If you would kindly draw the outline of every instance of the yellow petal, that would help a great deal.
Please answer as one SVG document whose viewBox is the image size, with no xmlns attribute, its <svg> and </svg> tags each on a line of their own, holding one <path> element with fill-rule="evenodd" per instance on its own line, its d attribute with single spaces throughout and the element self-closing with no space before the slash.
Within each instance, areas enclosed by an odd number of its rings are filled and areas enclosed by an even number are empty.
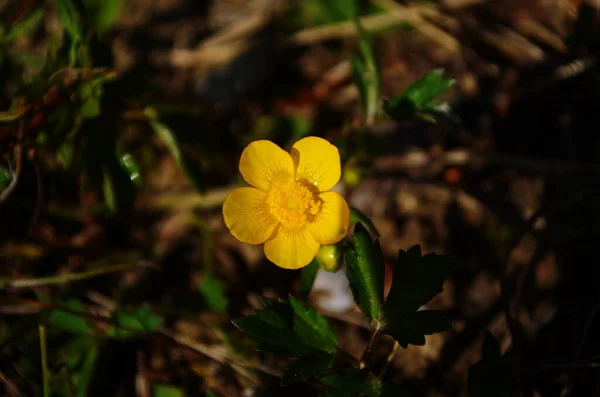
<svg viewBox="0 0 600 397">
<path fill-rule="evenodd" d="M 340 157 L 338 149 L 326 140 L 318 137 L 308 137 L 300 140 L 294 144 L 291 152 L 296 168 L 296 172 L 295 176 L 296 180 L 306 180 L 310 183 L 315 185 L 320 191 L 326 191 L 330 189 L 339 181 L 341 174 Z"/>
<path fill-rule="evenodd" d="M 266 198 L 266 194 L 252 187 L 242 187 L 233 190 L 226 198 L 223 205 L 223 215 L 225 223 L 234 237 L 245 243 L 256 244 L 260 244 L 264 242 L 272 236 L 278 222 L 272 217 L 267 207 Z"/>
<path fill-rule="evenodd" d="M 348 205 L 344 198 L 336 192 L 323 192 L 319 196 L 323 202 L 322 210 L 316 216 L 313 222 L 309 224 L 308 229 L 316 241 L 320 244 L 332 244 L 336 243 L 346 236 L 350 222 L 350 213 Z"/>
<path fill-rule="evenodd" d="M 294 231 L 282 227 L 278 228 L 273 237 L 265 242 L 264 251 L 267 258 L 272 262 L 278 266 L 287 269 L 299 269 L 309 264 L 318 252 L 319 245 L 307 230 Z"/>
<path fill-rule="evenodd" d="M 242 153 L 239 166 L 239 169 L 244 179 L 251 185 L 264 192 L 268 191 L 270 185 L 273 179 L 278 178 L 291 179 L 294 174 L 294 167 L 292 159 L 289 153 L 285 151 L 271 141 L 263 140 L 251 142 Z"/>
</svg>

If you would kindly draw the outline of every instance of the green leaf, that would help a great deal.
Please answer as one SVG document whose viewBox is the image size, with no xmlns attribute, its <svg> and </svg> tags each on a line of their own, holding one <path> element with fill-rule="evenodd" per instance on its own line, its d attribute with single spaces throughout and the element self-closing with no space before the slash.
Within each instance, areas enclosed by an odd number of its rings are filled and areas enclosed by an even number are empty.
<svg viewBox="0 0 600 397">
<path fill-rule="evenodd" d="M 507 397 L 511 395 L 511 380 L 512 378 L 510 362 L 507 355 L 502 356 L 498 342 L 491 333 L 487 331 L 484 338 L 481 360 L 472 365 L 468 372 L 468 393 L 474 397 Z"/>
<path fill-rule="evenodd" d="M 68 169 L 73 161 L 74 153 L 75 150 L 72 142 L 64 140 L 57 148 L 56 151 L 57 160 L 63 168 Z"/>
<path fill-rule="evenodd" d="M 98 98 L 94 97 L 88 97 L 83 103 L 81 107 L 81 114 L 84 118 L 88 118 L 88 119 L 96 117 L 100 114 L 100 102 Z"/>
<path fill-rule="evenodd" d="M 99 353 L 98 345 L 94 344 L 91 348 L 83 351 L 84 355 L 79 372 L 74 376 L 73 382 L 75 386 L 76 394 L 79 397 L 83 397 L 88 396 L 88 389 L 94 370 L 95 366 Z"/>
<path fill-rule="evenodd" d="M 135 186 L 126 171 L 121 165 L 115 153 L 111 152 L 107 158 L 102 159 L 102 187 L 106 205 L 111 212 L 116 212 L 130 209 L 135 199 L 137 191 Z"/>
<path fill-rule="evenodd" d="M 117 20 L 121 11 L 122 5 L 122 0 L 83 0 L 83 4 L 86 10 L 86 19 L 100 35 L 105 34 Z"/>
<path fill-rule="evenodd" d="M 369 379 L 368 375 L 365 371 L 353 370 L 341 370 L 329 376 L 322 378 L 321 381 L 326 385 L 330 387 L 319 394 L 319 397 L 354 397 L 358 396 L 363 392 L 363 388 L 368 387 Z"/>
<path fill-rule="evenodd" d="M 320 354 L 318 355 L 308 355 L 301 357 L 296 361 L 287 367 L 284 375 L 281 380 L 281 386 L 285 386 L 291 383 L 307 381 L 316 378 L 324 377 L 332 367 L 334 362 L 334 356 Z"/>
<path fill-rule="evenodd" d="M 383 318 L 382 304 L 383 300 L 385 266 L 382 252 L 378 241 L 373 242 L 368 232 L 361 223 L 357 223 L 354 230 L 353 243 L 353 247 L 349 249 L 345 252 L 345 260 L 347 267 L 347 275 L 354 298 L 357 304 L 375 327 L 378 327 Z"/>
<path fill-rule="evenodd" d="M 348 20 L 358 14 L 358 5 L 356 0 L 304 0 L 298 4 L 297 12 L 294 19 L 297 25 L 304 26 L 312 26 L 326 24 Z"/>
<path fill-rule="evenodd" d="M 73 66 L 79 63 L 80 59 L 80 46 L 84 36 L 81 26 L 81 17 L 73 0 L 55 0 L 54 5 L 60 22 L 65 32 L 67 33 L 68 47 L 69 65 Z"/>
<path fill-rule="evenodd" d="M 353 397 L 357 396 L 366 397 L 407 397 L 407 395 L 399 385 L 383 382 L 379 379 L 370 377 L 367 372 L 354 369 L 350 370 L 341 370 L 327 377 L 320 379 L 323 383 L 331 387 L 320 394 L 319 397 Z"/>
<path fill-rule="evenodd" d="M 395 312 L 408 313 L 416 311 L 443 290 L 443 285 L 446 279 L 450 274 L 454 266 L 453 262 L 449 257 L 432 253 L 422 256 L 420 245 L 415 245 L 407 251 L 400 250 L 397 261 L 393 271 L 394 275 L 391 288 L 384 310 L 389 310 L 391 314 Z"/>
<path fill-rule="evenodd" d="M 64 305 L 64 308 L 69 311 L 65 311 L 58 309 L 52 309 L 48 315 L 48 322 L 53 326 L 77 334 L 91 335 L 93 329 L 89 322 L 84 318 L 85 314 L 82 302 L 74 298 L 70 298 Z"/>
<path fill-rule="evenodd" d="M 209 273 L 206 273 L 200 282 L 199 289 L 208 307 L 212 310 L 221 313 L 227 312 L 228 300 L 224 294 L 221 281 L 213 276 Z"/>
<path fill-rule="evenodd" d="M 12 41 L 20 37 L 25 35 L 34 30 L 38 28 L 44 19 L 45 11 L 42 7 L 34 10 L 28 14 L 17 21 L 10 29 L 6 35 L 0 37 L 1 41 Z"/>
<path fill-rule="evenodd" d="M 136 336 L 136 333 L 146 333 L 155 331 L 163 324 L 163 318 L 152 314 L 149 305 L 146 304 L 137 309 L 121 308 L 114 312 L 112 318 L 119 327 L 111 327 L 108 332 L 108 335 L 112 337 L 126 339 Z"/>
<path fill-rule="evenodd" d="M 338 340 L 325 318 L 318 314 L 314 309 L 306 307 L 299 301 L 290 296 L 289 301 L 294 311 L 293 328 L 294 330 L 308 346 L 312 346 L 316 350 L 332 353 L 335 352 L 338 346 Z"/>
<path fill-rule="evenodd" d="M 80 397 L 84 397 L 88 395 L 88 389 L 99 354 L 99 349 L 97 341 L 90 337 L 78 337 L 70 339 L 69 343 L 60 349 L 60 360 L 58 366 L 66 365 L 70 373 L 66 375 L 70 377 L 70 382 L 73 387 L 76 396 Z M 64 392 L 60 395 L 70 395 L 66 380 L 62 386 Z"/>
<path fill-rule="evenodd" d="M 425 335 L 430 335 L 434 333 L 443 332 L 451 328 L 451 325 L 445 317 L 443 312 L 438 310 L 423 310 L 404 316 L 398 315 L 385 326 L 384 332 L 394 338 L 402 347 L 406 348 L 409 344 L 422 346 L 426 343 Z"/>
<path fill-rule="evenodd" d="M 441 312 L 433 310 L 416 311 L 443 290 L 443 285 L 453 268 L 453 263 L 447 256 L 432 254 L 421 256 L 421 247 L 417 245 L 406 251 L 400 250 L 397 262 L 394 268 L 391 288 L 386 302 L 383 307 L 385 315 L 385 325 L 383 332 L 395 338 L 401 346 L 405 347 L 409 344 L 421 345 L 425 343 L 424 335 L 445 331 L 451 326 Z"/>
<path fill-rule="evenodd" d="M 313 309 L 304 307 L 300 302 L 291 297 L 289 302 L 270 300 L 265 299 L 267 306 L 266 310 L 257 310 L 251 315 L 234 320 L 234 324 L 245 333 L 248 338 L 256 343 L 259 351 L 269 352 L 281 356 L 298 356 L 310 354 L 325 353 L 332 354 L 338 349 L 338 342 L 336 337 L 326 320 Z"/>
<path fill-rule="evenodd" d="M 22 107 L 20 108 L 12 109 L 5 111 L 0 112 L 0 122 L 12 122 L 17 120 L 23 116 L 29 109 L 29 107 Z"/>
<path fill-rule="evenodd" d="M 156 120 L 150 120 L 149 123 L 157 135 L 165 145 L 178 165 L 186 174 L 190 179 L 196 188 L 201 191 L 203 190 L 202 173 L 198 166 L 182 151 L 176 136 L 171 129 L 164 124 Z"/>
<path fill-rule="evenodd" d="M 0 167 L 0 193 L 2 193 L 10 184 L 13 178 L 11 172 L 7 169 L 3 167 Z"/>
<path fill-rule="evenodd" d="M 180 388 L 172 385 L 164 384 L 158 384 L 153 387 L 152 393 L 153 397 L 182 397 L 185 395 Z"/>
<path fill-rule="evenodd" d="M 142 186 L 142 182 L 140 168 L 135 158 L 132 154 L 128 153 L 123 153 L 125 154 L 119 156 L 119 162 L 122 167 L 128 175 L 130 180 L 138 187 Z"/>
<path fill-rule="evenodd" d="M 354 207 L 350 207 L 350 223 L 361 223 L 367 226 L 370 232 L 377 237 L 380 237 L 380 234 L 370 218 L 369 218 L 359 210 Z"/>
<path fill-rule="evenodd" d="M 314 258 L 309 265 L 302 268 L 299 286 L 299 296 L 302 301 L 306 301 L 311 291 L 317 274 L 319 269 L 319 265 Z"/>
<path fill-rule="evenodd" d="M 447 113 L 448 111 L 444 106 L 434 102 L 435 99 L 445 92 L 455 84 L 456 80 L 444 76 L 444 72 L 440 68 L 424 74 L 421 78 L 409 86 L 399 95 L 393 98 L 384 104 L 384 108 L 387 114 L 394 119 L 399 121 L 403 121 L 411 117 L 415 116 L 415 113 L 429 113 L 433 114 L 440 113 Z"/>
<path fill-rule="evenodd" d="M 356 17 L 355 23 L 360 35 L 360 41 L 358 47 L 359 52 L 358 56 L 353 57 L 351 62 L 353 67 L 354 77 L 357 83 L 359 89 L 362 106 L 367 124 L 373 124 L 379 110 L 380 92 L 381 78 L 369 37 Z"/>
</svg>

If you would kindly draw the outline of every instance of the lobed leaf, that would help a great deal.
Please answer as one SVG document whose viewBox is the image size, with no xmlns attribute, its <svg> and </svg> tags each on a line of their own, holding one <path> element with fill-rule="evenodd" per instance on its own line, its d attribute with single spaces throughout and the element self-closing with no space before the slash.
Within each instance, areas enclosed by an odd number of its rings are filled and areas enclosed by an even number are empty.
<svg viewBox="0 0 600 397">
<path fill-rule="evenodd" d="M 290 301 L 286 302 L 266 299 L 267 310 L 257 310 L 251 315 L 234 320 L 234 324 L 246 334 L 248 338 L 257 343 L 257 350 L 284 356 L 297 356 L 315 354 L 333 354 L 338 349 L 338 342 L 336 337 L 326 320 L 313 309 L 305 307 L 301 302 L 290 296 Z"/>
<path fill-rule="evenodd" d="M 325 376 L 332 367 L 334 362 L 334 355 L 319 354 L 303 356 L 286 368 L 284 375 L 281 380 L 281 387 L 296 382 L 301 382 Z"/>
<path fill-rule="evenodd" d="M 400 250 L 397 262 L 394 268 L 391 288 L 383 309 L 385 316 L 385 325 L 383 332 L 395 338 L 401 346 L 405 347 L 409 344 L 420 345 L 425 344 L 425 336 L 450 329 L 450 325 L 441 311 L 431 310 L 418 311 L 420 307 L 424 305 L 443 290 L 443 285 L 453 268 L 453 263 L 447 256 L 432 254 L 421 256 L 421 246 L 417 245 L 406 251 Z"/>
<path fill-rule="evenodd" d="M 510 363 L 507 355 L 501 355 L 500 346 L 494 336 L 487 330 L 484 339 L 482 353 L 482 358 L 470 367 L 467 381 L 469 394 L 475 397 L 507 397 L 511 395 L 511 382 L 512 376 Z"/>
</svg>

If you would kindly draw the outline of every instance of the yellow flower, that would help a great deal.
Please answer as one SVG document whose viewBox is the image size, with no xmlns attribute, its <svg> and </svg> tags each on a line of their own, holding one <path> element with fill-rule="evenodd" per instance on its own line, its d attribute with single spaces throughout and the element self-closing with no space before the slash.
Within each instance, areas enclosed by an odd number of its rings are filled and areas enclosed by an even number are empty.
<svg viewBox="0 0 600 397">
<path fill-rule="evenodd" d="M 269 260 L 282 268 L 297 269 L 308 265 L 316 255 L 321 244 L 333 244 L 343 239 L 347 233 L 350 221 L 349 207 L 343 197 L 337 193 L 328 191 L 339 181 L 341 174 L 340 159 L 338 149 L 323 138 L 307 137 L 296 142 L 289 154 L 272 142 L 264 140 L 254 141 L 245 148 L 241 156 L 239 168 L 243 178 L 253 187 L 243 187 L 233 190 L 226 199 L 223 205 L 224 220 L 232 235 L 242 242 L 258 245 L 264 243 L 264 253 Z"/>
</svg>

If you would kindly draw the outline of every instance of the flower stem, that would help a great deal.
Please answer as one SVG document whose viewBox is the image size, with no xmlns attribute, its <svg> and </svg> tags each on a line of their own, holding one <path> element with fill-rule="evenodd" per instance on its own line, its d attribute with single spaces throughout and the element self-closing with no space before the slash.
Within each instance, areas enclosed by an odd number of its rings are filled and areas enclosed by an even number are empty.
<svg viewBox="0 0 600 397">
<path fill-rule="evenodd" d="M 372 333 L 369 341 L 366 347 L 359 364 L 359 368 L 362 369 L 366 367 L 366 361 L 372 349 L 373 344 L 378 334 L 379 330 L 379 326 L 376 326 Z"/>
<path fill-rule="evenodd" d="M 399 347 L 399 346 L 398 342 L 394 341 L 394 344 L 392 350 L 388 356 L 386 361 L 383 367 L 380 372 L 379 377 L 381 380 L 384 377 L 392 362 L 397 351 Z"/>
<path fill-rule="evenodd" d="M 43 397 L 49 397 L 50 395 L 49 378 L 49 374 L 47 362 L 47 354 L 46 337 L 45 328 L 41 323 L 38 327 L 39 331 L 40 344 L 41 356 L 42 378 L 43 382 Z"/>
</svg>

